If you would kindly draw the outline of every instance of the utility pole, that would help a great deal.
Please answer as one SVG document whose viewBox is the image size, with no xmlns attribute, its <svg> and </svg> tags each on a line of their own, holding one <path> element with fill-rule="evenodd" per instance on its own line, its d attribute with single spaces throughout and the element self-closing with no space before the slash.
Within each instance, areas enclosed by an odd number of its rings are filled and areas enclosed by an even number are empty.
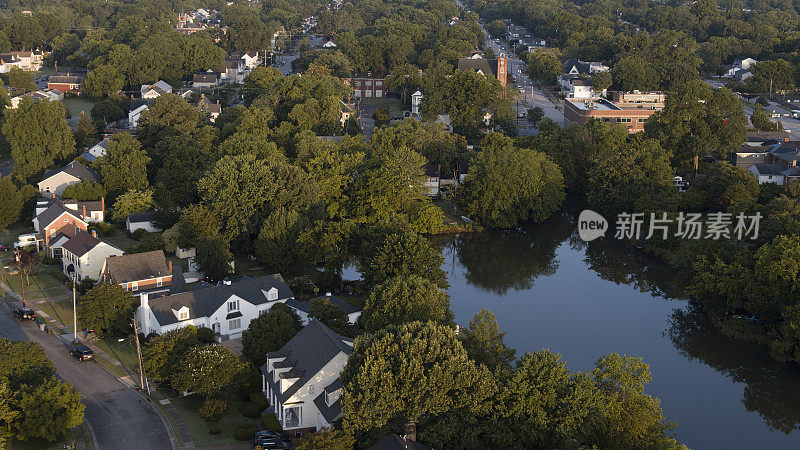
<svg viewBox="0 0 800 450">
<path fill-rule="evenodd" d="M 77 277 L 73 276 L 73 321 L 74 327 L 73 325 L 74 330 L 73 335 L 73 342 L 77 342 L 77 325 L 76 302 L 76 278 Z"/>
<path fill-rule="evenodd" d="M 144 379 L 141 354 L 140 343 L 138 337 L 138 331 L 135 317 L 134 315 L 133 322 L 133 328 L 135 339 L 137 351 L 138 364 L 139 366 L 140 382 L 141 389 L 144 390 Z"/>
<path fill-rule="evenodd" d="M 770 78 L 770 87 L 769 91 L 770 99 L 774 98 L 773 97 L 772 94 L 773 84 L 773 80 L 774 79 Z"/>
</svg>

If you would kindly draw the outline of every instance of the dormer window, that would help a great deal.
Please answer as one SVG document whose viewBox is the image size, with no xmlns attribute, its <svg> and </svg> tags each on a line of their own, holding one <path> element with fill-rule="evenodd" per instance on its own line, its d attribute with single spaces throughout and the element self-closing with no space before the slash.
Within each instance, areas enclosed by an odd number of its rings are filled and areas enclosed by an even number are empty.
<svg viewBox="0 0 800 450">
<path fill-rule="evenodd" d="M 188 311 L 181 311 L 179 314 L 179 320 L 186 320 L 189 318 L 189 314 Z"/>
<path fill-rule="evenodd" d="M 267 294 L 268 294 L 267 297 L 269 301 L 273 301 L 278 300 L 278 290 L 274 287 L 270 289 Z"/>
<path fill-rule="evenodd" d="M 239 301 L 237 300 L 232 300 L 234 301 L 229 301 L 227 305 L 228 305 L 228 312 L 232 312 L 240 310 L 239 309 Z"/>
<path fill-rule="evenodd" d="M 138 282 L 134 281 L 135 282 L 131 282 L 131 290 L 133 291 L 137 291 L 138 289 Z"/>
</svg>

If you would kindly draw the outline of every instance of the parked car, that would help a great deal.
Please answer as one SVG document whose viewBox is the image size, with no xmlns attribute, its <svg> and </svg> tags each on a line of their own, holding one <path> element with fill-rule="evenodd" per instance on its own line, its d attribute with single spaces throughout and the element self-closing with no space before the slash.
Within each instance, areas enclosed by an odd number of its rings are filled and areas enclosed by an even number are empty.
<svg viewBox="0 0 800 450">
<path fill-rule="evenodd" d="M 35 313 L 32 309 L 25 307 L 20 307 L 13 310 L 12 316 L 20 320 L 33 320 L 35 317 Z"/>
<path fill-rule="evenodd" d="M 254 447 L 258 446 L 265 450 L 282 450 L 291 448 L 291 445 L 284 436 L 277 432 L 268 430 L 262 430 L 260 431 L 256 431 L 253 438 L 253 445 Z"/>
<path fill-rule="evenodd" d="M 0 244 L 0 251 L 8 251 L 12 250 L 12 246 L 5 244 Z"/>
<path fill-rule="evenodd" d="M 77 359 L 81 361 L 84 361 L 92 359 L 94 355 L 93 351 L 88 347 L 83 345 L 79 345 L 72 348 L 70 354 Z"/>
<path fill-rule="evenodd" d="M 24 234 L 19 236 L 17 241 L 14 245 L 15 248 L 24 248 L 30 245 L 35 245 L 37 241 L 37 234 L 32 233 L 30 234 Z"/>
</svg>

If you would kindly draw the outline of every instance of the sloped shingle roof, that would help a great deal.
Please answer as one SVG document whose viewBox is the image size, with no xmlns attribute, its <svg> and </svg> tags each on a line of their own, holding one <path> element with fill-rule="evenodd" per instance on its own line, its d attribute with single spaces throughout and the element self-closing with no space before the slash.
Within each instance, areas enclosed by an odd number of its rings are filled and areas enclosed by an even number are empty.
<svg viewBox="0 0 800 450">
<path fill-rule="evenodd" d="M 320 299 L 328 300 L 333 304 L 339 307 L 347 315 L 360 311 L 362 311 L 350 303 L 333 296 L 327 296 L 325 297 L 320 297 Z M 294 299 L 286 301 L 286 305 L 309 314 L 311 312 L 313 301 L 301 301 Z"/>
<path fill-rule="evenodd" d="M 78 179 L 93 182 L 97 181 L 97 178 L 94 172 L 78 161 L 73 161 L 58 170 L 53 170 L 46 172 L 42 180 L 44 181 L 57 174 L 63 172 L 73 176 Z"/>
<path fill-rule="evenodd" d="M 169 276 L 171 273 L 168 268 L 165 256 L 163 250 L 158 250 L 149 252 L 121 255 L 106 259 L 107 271 L 115 283 L 123 283 L 160 277 Z"/>
<path fill-rule="evenodd" d="M 64 243 L 62 247 L 66 250 L 78 257 L 81 257 L 101 243 L 102 241 L 88 233 L 81 231 Z"/>
</svg>

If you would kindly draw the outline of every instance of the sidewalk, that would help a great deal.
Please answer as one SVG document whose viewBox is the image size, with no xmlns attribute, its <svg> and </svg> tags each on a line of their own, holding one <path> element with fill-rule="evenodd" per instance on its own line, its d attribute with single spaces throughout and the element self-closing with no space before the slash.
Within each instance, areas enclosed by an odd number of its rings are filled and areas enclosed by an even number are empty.
<svg viewBox="0 0 800 450">
<path fill-rule="evenodd" d="M 179 448 L 195 448 L 189 429 L 180 413 L 170 400 L 164 396 L 159 390 L 153 390 L 150 396 L 154 402 L 158 402 L 171 417 L 174 422 L 176 431 L 180 435 L 183 445 Z"/>
</svg>

